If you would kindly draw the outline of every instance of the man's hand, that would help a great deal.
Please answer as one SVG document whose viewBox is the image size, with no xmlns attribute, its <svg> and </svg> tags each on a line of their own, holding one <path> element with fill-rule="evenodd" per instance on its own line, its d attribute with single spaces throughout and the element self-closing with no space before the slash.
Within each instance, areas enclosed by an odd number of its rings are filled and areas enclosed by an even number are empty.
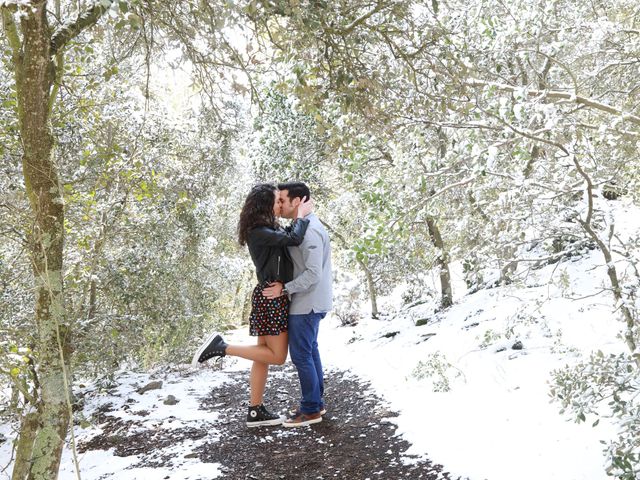
<svg viewBox="0 0 640 480">
<path fill-rule="evenodd" d="M 263 289 L 262 293 L 265 298 L 270 299 L 278 298 L 282 295 L 282 291 L 284 287 L 283 282 L 274 282 L 269 284 L 269 287 Z"/>
<path fill-rule="evenodd" d="M 314 205 L 313 200 L 309 199 L 306 196 L 301 199 L 301 203 L 299 204 L 297 212 L 297 217 L 295 218 L 303 218 L 305 217 L 313 211 L 313 207 Z"/>
</svg>

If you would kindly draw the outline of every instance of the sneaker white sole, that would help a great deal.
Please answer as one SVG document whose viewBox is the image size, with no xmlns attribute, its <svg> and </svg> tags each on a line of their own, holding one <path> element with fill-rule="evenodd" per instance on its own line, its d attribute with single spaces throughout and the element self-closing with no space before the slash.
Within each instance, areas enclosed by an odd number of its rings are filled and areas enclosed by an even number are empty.
<svg viewBox="0 0 640 480">
<path fill-rule="evenodd" d="M 213 332 L 215 333 L 210 334 L 208 338 L 206 340 L 196 352 L 192 358 L 191 363 L 191 367 L 196 367 L 201 364 L 198 360 L 200 356 L 207 347 L 211 341 L 215 338 L 215 336 L 219 334 L 218 332 Z"/>
<path fill-rule="evenodd" d="M 251 428 L 265 426 L 274 426 L 282 424 L 284 420 L 283 418 L 279 418 L 279 419 L 270 420 L 258 421 L 250 422 L 246 422 L 247 427 Z"/>
<path fill-rule="evenodd" d="M 287 428 L 300 427 L 318 423 L 322 422 L 322 416 L 319 417 L 315 419 L 312 419 L 301 422 L 289 422 L 285 421 L 282 425 Z"/>
<path fill-rule="evenodd" d="M 295 410 L 290 410 L 286 413 L 288 413 L 289 417 L 291 417 L 295 416 L 298 412 Z M 327 410 L 325 409 L 323 409 L 319 412 L 321 416 L 324 416 L 327 412 Z"/>
</svg>

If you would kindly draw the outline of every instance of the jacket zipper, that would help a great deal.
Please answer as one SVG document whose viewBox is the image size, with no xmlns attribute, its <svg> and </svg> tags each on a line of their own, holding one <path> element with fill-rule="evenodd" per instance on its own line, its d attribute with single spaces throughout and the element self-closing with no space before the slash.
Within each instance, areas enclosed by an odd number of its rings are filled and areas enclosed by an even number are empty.
<svg viewBox="0 0 640 480">
<path fill-rule="evenodd" d="M 278 258 L 277 273 L 277 279 L 280 279 L 280 273 L 279 275 L 280 269 L 280 265 L 281 257 L 279 254 Z"/>
</svg>

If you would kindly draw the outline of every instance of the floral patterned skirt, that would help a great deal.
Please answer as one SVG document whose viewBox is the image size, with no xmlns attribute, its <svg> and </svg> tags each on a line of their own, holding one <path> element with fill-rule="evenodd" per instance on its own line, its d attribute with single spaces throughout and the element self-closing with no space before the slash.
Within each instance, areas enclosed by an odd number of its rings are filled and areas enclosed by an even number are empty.
<svg viewBox="0 0 640 480">
<path fill-rule="evenodd" d="M 288 330 L 288 318 L 290 301 L 288 296 L 284 295 L 274 299 L 268 299 L 263 296 L 263 289 L 269 286 L 268 282 L 264 282 L 255 286 L 252 296 L 252 308 L 250 316 L 250 335 L 254 336 L 277 335 Z"/>
</svg>

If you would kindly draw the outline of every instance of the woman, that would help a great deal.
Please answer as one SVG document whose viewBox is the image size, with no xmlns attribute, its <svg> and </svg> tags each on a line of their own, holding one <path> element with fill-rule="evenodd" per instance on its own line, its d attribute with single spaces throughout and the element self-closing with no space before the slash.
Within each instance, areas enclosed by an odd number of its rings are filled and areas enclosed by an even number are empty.
<svg viewBox="0 0 640 480">
<path fill-rule="evenodd" d="M 298 209 L 297 217 L 286 230 L 281 228 L 275 218 L 280 214 L 276 187 L 272 184 L 260 184 L 253 187 L 246 199 L 240 215 L 238 226 L 238 237 L 240 245 L 247 245 L 256 270 L 258 281 L 252 296 L 252 310 L 250 316 L 250 335 L 258 337 L 256 345 L 249 346 L 231 345 L 226 344 L 220 335 L 212 334 L 203 344 L 193 357 L 192 362 L 194 366 L 211 358 L 228 355 L 253 360 L 250 377 L 250 404 L 246 422 L 249 427 L 281 424 L 283 419 L 267 410 L 263 404 L 263 397 L 267 379 L 269 365 L 284 363 L 287 357 L 288 343 L 287 329 L 288 325 L 289 297 L 285 295 L 269 300 L 262 295 L 264 288 L 275 282 L 287 283 L 293 279 L 293 265 L 286 247 L 301 245 L 309 222 L 303 218 L 312 211 L 312 203 L 304 198 Z"/>
</svg>

